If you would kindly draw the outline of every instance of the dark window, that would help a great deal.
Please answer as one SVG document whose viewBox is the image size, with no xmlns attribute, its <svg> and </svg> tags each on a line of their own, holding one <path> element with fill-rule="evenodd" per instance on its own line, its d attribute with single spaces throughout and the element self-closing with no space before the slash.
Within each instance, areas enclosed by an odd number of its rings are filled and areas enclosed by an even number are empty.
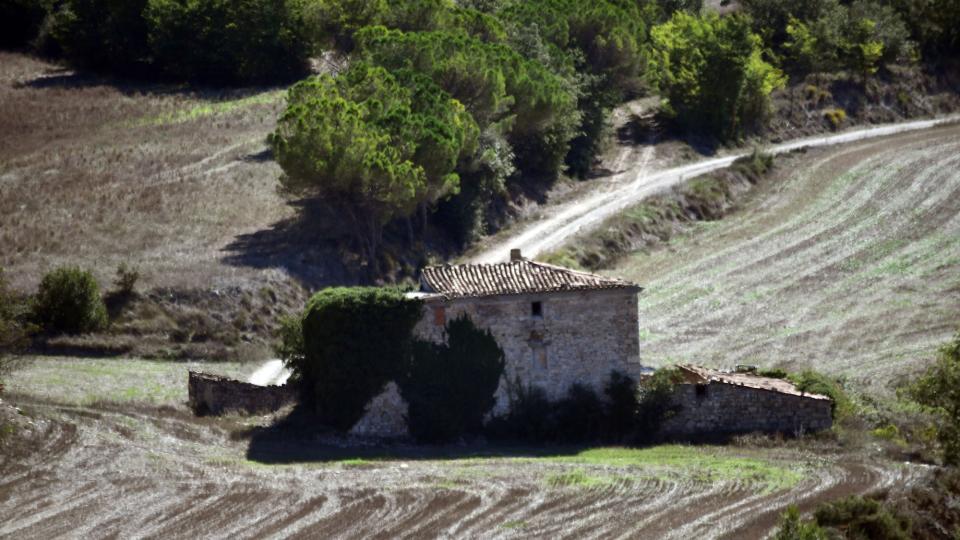
<svg viewBox="0 0 960 540">
<path fill-rule="evenodd" d="M 695 387 L 695 393 L 698 398 L 705 398 L 707 395 L 707 384 L 697 384 Z"/>
<path fill-rule="evenodd" d="M 543 313 L 543 309 L 542 302 L 536 301 L 538 302 L 532 302 L 531 307 L 531 315 L 534 317 L 542 317 Z"/>
</svg>

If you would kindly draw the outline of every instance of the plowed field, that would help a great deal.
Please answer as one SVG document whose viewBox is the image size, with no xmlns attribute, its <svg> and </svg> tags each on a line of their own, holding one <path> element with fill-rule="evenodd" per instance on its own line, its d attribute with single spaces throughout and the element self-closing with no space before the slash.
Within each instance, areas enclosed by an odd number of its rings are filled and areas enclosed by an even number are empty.
<svg viewBox="0 0 960 540">
<path fill-rule="evenodd" d="M 681 360 L 723 367 L 741 363 L 816 369 L 845 376 L 858 388 L 883 393 L 922 367 L 955 332 L 960 321 L 960 128 L 955 126 L 812 152 L 798 172 L 787 172 L 738 213 L 710 224 L 653 255 L 636 254 L 610 273 L 632 278 L 647 288 L 641 295 L 641 353 L 645 361 L 656 366 Z"/>
</svg>

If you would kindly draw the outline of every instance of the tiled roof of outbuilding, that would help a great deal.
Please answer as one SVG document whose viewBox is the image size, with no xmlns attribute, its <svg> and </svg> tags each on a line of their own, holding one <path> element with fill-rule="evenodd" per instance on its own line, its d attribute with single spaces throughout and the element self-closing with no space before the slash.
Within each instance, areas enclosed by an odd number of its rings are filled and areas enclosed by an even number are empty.
<svg viewBox="0 0 960 540">
<path fill-rule="evenodd" d="M 713 382 L 731 385 L 770 391 L 785 394 L 820 400 L 831 400 L 828 396 L 812 393 L 807 393 L 800 390 L 789 380 L 761 376 L 750 373 L 726 372 L 688 364 L 678 366 L 681 371 L 693 377 L 691 382 L 702 383 L 709 383 Z"/>
<path fill-rule="evenodd" d="M 641 289 L 636 285 L 628 281 L 574 270 L 544 263 L 522 259 L 499 264 L 481 264 L 447 265 L 428 267 L 422 271 L 421 280 L 423 292 L 438 294 L 448 298 L 489 296 L 534 293 L 612 289 Z"/>
</svg>

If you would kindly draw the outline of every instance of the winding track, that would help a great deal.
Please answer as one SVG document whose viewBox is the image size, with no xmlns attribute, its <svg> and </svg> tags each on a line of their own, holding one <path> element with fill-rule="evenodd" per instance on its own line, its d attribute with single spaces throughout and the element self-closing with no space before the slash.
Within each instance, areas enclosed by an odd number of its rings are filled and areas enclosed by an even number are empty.
<svg viewBox="0 0 960 540">
<path fill-rule="evenodd" d="M 505 237 L 494 245 L 472 256 L 470 263 L 494 263 L 508 260 L 510 249 L 519 248 L 529 258 L 559 247 L 578 233 L 590 231 L 610 217 L 646 198 L 670 188 L 690 178 L 728 167 L 737 159 L 748 154 L 740 152 L 729 156 L 708 159 L 682 166 L 659 171 L 647 171 L 646 160 L 627 171 L 616 173 L 599 189 L 585 197 L 544 210 L 545 217 Z M 926 129 L 959 121 L 960 115 L 952 115 L 942 118 L 885 125 L 851 131 L 834 135 L 811 137 L 775 145 L 765 150 L 769 153 L 780 154 L 801 148 L 827 147 L 852 142 Z"/>
</svg>

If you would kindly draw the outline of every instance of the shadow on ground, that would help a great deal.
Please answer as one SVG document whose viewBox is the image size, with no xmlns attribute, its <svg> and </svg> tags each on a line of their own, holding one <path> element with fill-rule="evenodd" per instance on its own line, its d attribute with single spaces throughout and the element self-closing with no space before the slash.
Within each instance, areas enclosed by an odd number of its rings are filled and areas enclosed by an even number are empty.
<svg viewBox="0 0 960 540">
<path fill-rule="evenodd" d="M 262 269 L 282 269 L 306 287 L 313 289 L 331 285 L 361 285 L 363 273 L 351 268 L 344 260 L 346 254 L 342 253 L 338 239 L 344 237 L 346 233 L 342 223 L 331 223 L 331 216 L 336 215 L 320 201 L 302 200 L 292 203 L 298 209 L 297 216 L 273 223 L 269 228 L 238 236 L 223 249 L 223 262 L 229 265 Z"/>
<path fill-rule="evenodd" d="M 467 444 L 435 445 L 419 445 L 400 442 L 372 444 L 356 440 L 351 440 L 323 428 L 319 428 L 315 416 L 298 406 L 287 417 L 277 420 L 272 426 L 252 428 L 248 431 L 235 434 L 236 438 L 250 438 L 246 456 L 249 460 L 266 464 L 290 464 L 312 462 L 331 462 L 351 460 L 442 460 L 484 458 L 573 456 L 591 447 L 586 445 L 562 446 L 475 442 Z"/>
</svg>

